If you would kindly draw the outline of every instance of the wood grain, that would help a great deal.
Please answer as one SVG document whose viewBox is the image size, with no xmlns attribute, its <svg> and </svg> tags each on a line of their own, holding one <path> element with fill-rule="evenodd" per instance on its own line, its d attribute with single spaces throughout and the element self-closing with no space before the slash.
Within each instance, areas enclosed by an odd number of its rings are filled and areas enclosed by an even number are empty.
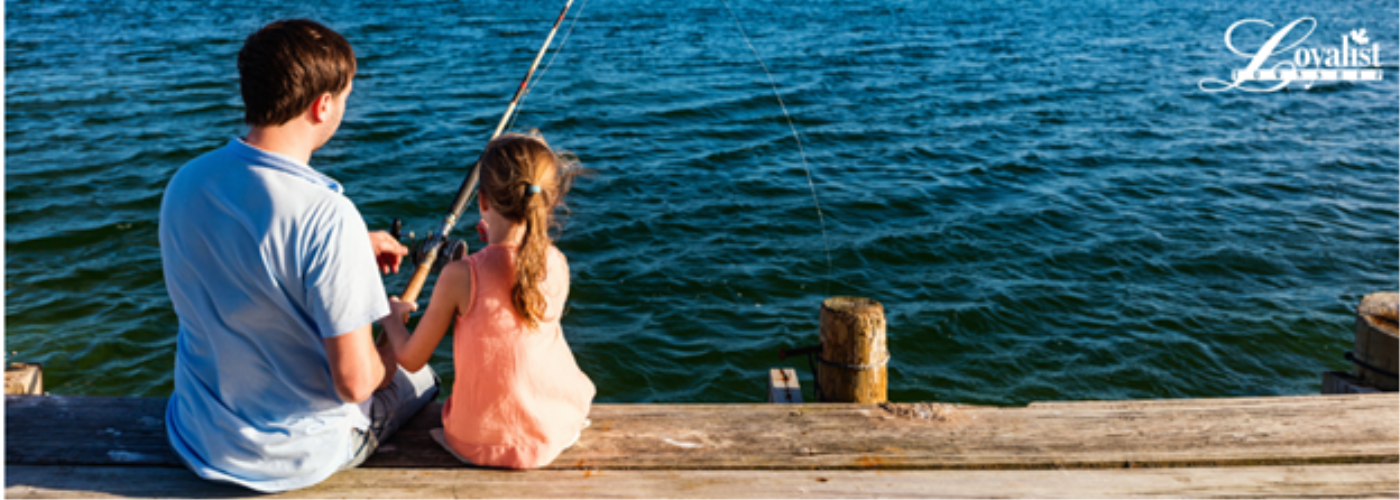
<svg viewBox="0 0 1400 500">
<path fill-rule="evenodd" d="M 858 403 L 882 403 L 887 401 L 887 362 L 889 358 L 886 339 L 886 322 L 882 303 L 866 298 L 837 296 L 824 300 L 821 305 L 819 323 L 821 346 L 821 358 L 831 362 L 818 364 L 816 388 L 819 402 Z M 863 370 L 835 364 L 869 367 Z"/>
<path fill-rule="evenodd" d="M 812 470 L 1025 469 L 1177 467 L 1382 463 L 1400 462 L 1400 394 L 1381 394 L 1190 400 L 1037 403 L 1025 408 L 995 408 L 928 403 L 872 405 L 838 404 L 594 405 L 591 424 L 574 447 L 565 451 L 548 469 L 560 470 Z M 165 399 L 132 398 L 6 396 L 6 464 L 99 465 L 178 465 L 167 445 L 163 422 Z M 461 467 L 428 436 L 427 430 L 441 425 L 438 404 L 417 415 L 364 464 L 368 467 Z"/>
<path fill-rule="evenodd" d="M 1099 470 L 969 471 L 553 471 L 511 472 L 465 469 L 359 469 L 341 472 L 313 487 L 266 497 L 273 498 L 682 498 L 935 498 L 1020 497 L 1043 498 L 1253 498 L 1312 497 L 1397 498 L 1400 472 L 1394 465 L 1372 465 Z M 130 497 L 228 498 L 256 495 L 246 489 L 203 481 L 182 468 L 120 466 L 80 467 L 7 466 L 5 496 L 9 498 L 105 498 Z"/>
</svg>

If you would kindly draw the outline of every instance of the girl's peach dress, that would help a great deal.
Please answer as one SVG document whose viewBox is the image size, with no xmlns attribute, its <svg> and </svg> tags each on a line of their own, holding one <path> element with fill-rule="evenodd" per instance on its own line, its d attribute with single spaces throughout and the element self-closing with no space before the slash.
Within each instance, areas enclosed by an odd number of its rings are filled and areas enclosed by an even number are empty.
<svg viewBox="0 0 1400 500">
<path fill-rule="evenodd" d="M 595 389 L 589 378 L 580 370 L 563 335 L 559 322 L 569 291 L 569 269 L 564 255 L 552 246 L 548 251 L 546 276 L 541 285 L 547 304 L 545 316 L 536 329 L 527 328 L 515 311 L 510 299 L 514 278 L 515 247 L 503 245 L 491 245 L 466 259 L 471 267 L 473 297 L 467 311 L 458 317 L 454 338 L 455 382 L 451 396 L 442 411 L 447 446 L 459 457 L 476 465 L 522 469 L 546 466 L 576 440 L 587 419 Z"/>
</svg>

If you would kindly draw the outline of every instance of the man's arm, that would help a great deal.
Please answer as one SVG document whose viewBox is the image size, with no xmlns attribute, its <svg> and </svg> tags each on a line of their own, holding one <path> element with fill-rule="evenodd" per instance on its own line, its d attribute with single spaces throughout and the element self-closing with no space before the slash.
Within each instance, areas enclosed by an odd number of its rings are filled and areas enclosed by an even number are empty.
<svg viewBox="0 0 1400 500">
<path fill-rule="evenodd" d="M 409 249 L 385 231 L 373 231 L 369 233 L 372 249 L 375 254 L 381 273 L 386 274 L 398 272 L 402 258 L 408 254 Z M 398 367 L 397 356 L 391 343 L 386 340 L 387 336 L 375 344 L 384 367 L 384 377 L 378 388 L 387 387 L 392 380 Z"/>
<path fill-rule="evenodd" d="M 384 361 L 372 341 L 372 325 L 368 324 L 350 332 L 323 340 L 326 349 L 337 394 L 344 402 L 359 403 L 369 398 L 377 388 L 381 386 L 386 374 Z"/>
</svg>

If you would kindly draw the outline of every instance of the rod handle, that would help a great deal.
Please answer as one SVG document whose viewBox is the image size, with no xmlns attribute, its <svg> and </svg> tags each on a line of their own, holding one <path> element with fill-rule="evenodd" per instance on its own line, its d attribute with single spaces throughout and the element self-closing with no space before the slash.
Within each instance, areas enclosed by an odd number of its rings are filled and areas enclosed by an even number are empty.
<svg viewBox="0 0 1400 500">
<path fill-rule="evenodd" d="M 428 253 L 423 258 L 423 262 L 419 263 L 414 273 L 405 289 L 399 299 L 404 302 L 416 302 L 417 299 L 426 283 L 427 279 L 431 273 L 438 252 L 434 251 Z"/>
<path fill-rule="evenodd" d="M 438 252 L 435 248 L 425 256 L 423 262 L 418 265 L 412 277 L 400 296 L 400 300 L 404 302 L 416 302 L 417 299 L 426 283 L 427 278 L 430 274 Z M 380 335 L 375 342 L 376 347 L 388 344 L 388 335 Z M 402 320 L 407 325 L 409 317 L 406 315 Z"/>
</svg>

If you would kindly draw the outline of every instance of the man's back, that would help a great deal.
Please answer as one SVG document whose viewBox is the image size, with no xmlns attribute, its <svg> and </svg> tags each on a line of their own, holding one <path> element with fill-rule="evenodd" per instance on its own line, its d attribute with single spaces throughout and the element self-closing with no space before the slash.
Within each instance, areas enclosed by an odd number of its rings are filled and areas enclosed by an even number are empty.
<svg viewBox="0 0 1400 500">
<path fill-rule="evenodd" d="M 320 482 L 347 462 L 352 428 L 364 429 L 369 424 L 362 410 L 338 397 L 323 341 L 373 322 L 389 312 L 363 220 L 335 181 L 289 157 L 262 151 L 235 139 L 227 146 L 198 158 L 181 168 L 167 188 L 161 211 L 160 240 L 167 287 L 180 320 L 174 391 L 167 413 L 167 425 L 174 448 L 201 477 L 233 482 L 266 492 L 293 489 Z"/>
</svg>

